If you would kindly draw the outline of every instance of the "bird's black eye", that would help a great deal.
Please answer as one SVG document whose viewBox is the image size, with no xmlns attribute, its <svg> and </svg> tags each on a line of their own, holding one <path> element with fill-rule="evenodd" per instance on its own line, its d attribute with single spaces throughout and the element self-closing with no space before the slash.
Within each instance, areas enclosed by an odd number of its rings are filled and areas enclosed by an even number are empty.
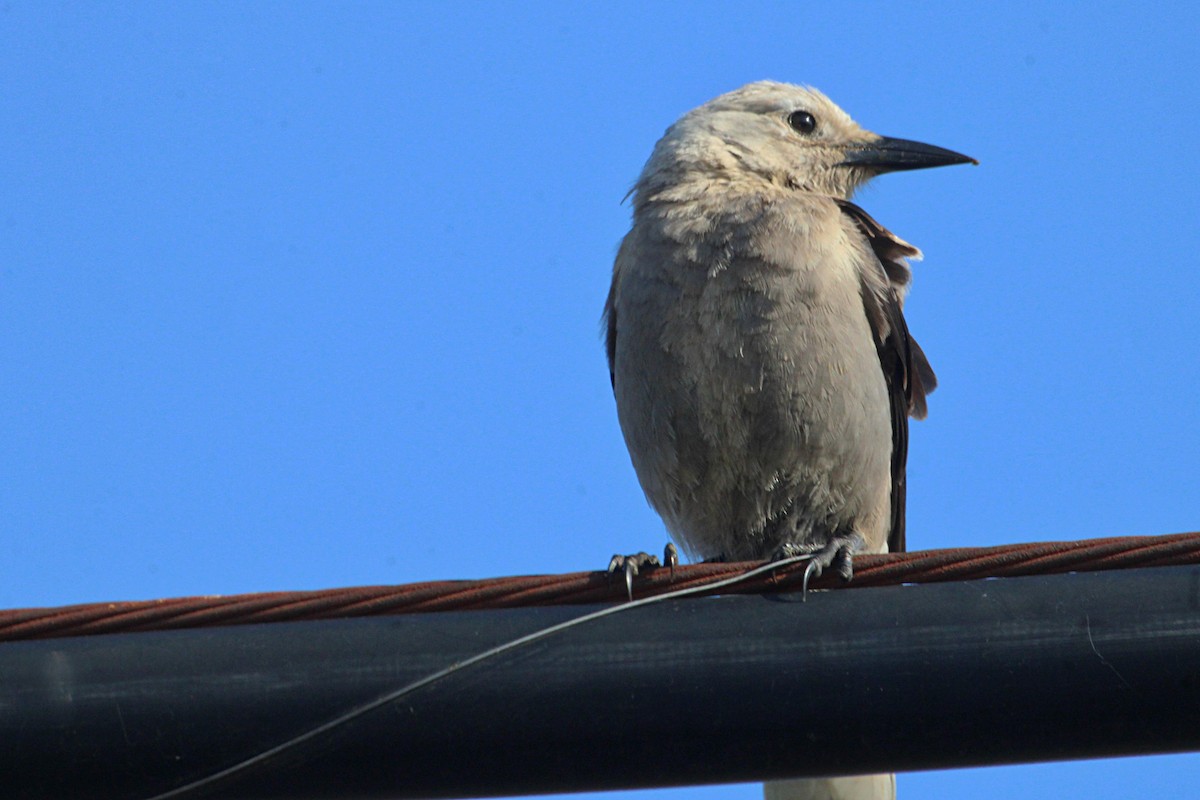
<svg viewBox="0 0 1200 800">
<path fill-rule="evenodd" d="M 805 135 L 812 133 L 816 126 L 816 120 L 812 114 L 806 111 L 800 110 L 791 113 L 787 119 L 789 125 L 798 132 Z"/>
</svg>

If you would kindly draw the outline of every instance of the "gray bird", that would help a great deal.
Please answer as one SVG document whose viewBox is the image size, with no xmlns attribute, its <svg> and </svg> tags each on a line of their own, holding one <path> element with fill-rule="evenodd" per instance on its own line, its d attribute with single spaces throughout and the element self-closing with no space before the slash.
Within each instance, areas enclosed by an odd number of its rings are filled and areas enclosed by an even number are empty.
<svg viewBox="0 0 1200 800">
<path fill-rule="evenodd" d="M 633 191 L 633 225 L 620 247 L 604 312 L 608 360 L 620 425 L 642 488 L 677 543 L 692 557 L 710 560 L 749 560 L 812 553 L 805 579 L 831 567 L 849 580 L 853 553 L 903 551 L 908 417 L 923 418 L 936 380 L 924 353 L 911 336 L 901 310 L 912 276 L 906 260 L 921 254 L 848 200 L 860 185 L 884 172 L 975 162 L 958 152 L 865 131 L 818 90 L 787 84 L 760 81 L 721 96 L 684 115 L 660 138 Z M 833 785 L 801 791 L 801 781 L 779 797 L 876 797 Z M 876 786 L 891 776 L 866 776 Z"/>
</svg>

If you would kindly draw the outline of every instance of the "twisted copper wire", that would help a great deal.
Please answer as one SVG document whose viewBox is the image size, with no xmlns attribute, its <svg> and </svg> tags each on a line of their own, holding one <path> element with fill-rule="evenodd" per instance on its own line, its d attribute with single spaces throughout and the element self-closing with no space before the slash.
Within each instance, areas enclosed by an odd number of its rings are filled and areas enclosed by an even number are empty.
<svg viewBox="0 0 1200 800">
<path fill-rule="evenodd" d="M 395 614 L 613 602 L 625 600 L 625 581 L 602 572 L 578 572 L 565 574 L 431 582 L 400 585 L 89 604 L 51 608 L 0 611 L 0 642 L 42 638 Z M 850 588 L 1160 566 L 1200 564 L 1200 532 L 1160 536 L 1127 537 L 923 551 L 854 557 L 855 579 L 847 585 L 834 576 L 823 576 L 810 585 L 815 589 Z M 645 597 L 722 579 L 757 566 L 758 562 L 691 565 L 645 572 L 634 581 L 636 596 Z M 801 562 L 722 590 L 726 593 L 747 594 L 798 591 L 805 566 Z"/>
</svg>

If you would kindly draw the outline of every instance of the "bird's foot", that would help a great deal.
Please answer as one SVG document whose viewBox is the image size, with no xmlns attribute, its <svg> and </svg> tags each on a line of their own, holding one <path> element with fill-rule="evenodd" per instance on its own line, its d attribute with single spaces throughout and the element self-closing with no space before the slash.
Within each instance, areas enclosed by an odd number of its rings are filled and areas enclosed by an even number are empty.
<svg viewBox="0 0 1200 800">
<path fill-rule="evenodd" d="M 618 573 L 623 574 L 629 600 L 632 601 L 632 592 L 633 578 L 645 569 L 655 569 L 665 565 L 670 568 L 672 581 L 674 577 L 674 570 L 678 563 L 678 551 L 673 543 L 668 543 L 664 549 L 664 556 L 662 561 L 656 556 L 643 552 L 632 555 L 614 554 L 610 561 L 607 570 L 610 575 Z"/>
<path fill-rule="evenodd" d="M 850 534 L 833 536 L 825 545 L 785 543 L 775 553 L 772 560 L 779 560 L 800 556 L 809 556 L 802 583 L 802 599 L 806 600 L 809 582 L 821 576 L 825 569 L 832 569 L 846 581 L 850 581 L 853 576 L 852 555 L 859 552 L 865 543 L 863 537 L 857 533 Z"/>
</svg>

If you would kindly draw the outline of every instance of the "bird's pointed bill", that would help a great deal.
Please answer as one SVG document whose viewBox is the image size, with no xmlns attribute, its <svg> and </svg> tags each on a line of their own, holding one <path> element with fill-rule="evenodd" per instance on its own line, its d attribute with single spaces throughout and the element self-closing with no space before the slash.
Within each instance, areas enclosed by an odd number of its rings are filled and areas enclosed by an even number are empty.
<svg viewBox="0 0 1200 800">
<path fill-rule="evenodd" d="M 882 172 L 919 169 L 966 163 L 979 164 L 976 159 L 954 151 L 928 144 L 899 138 L 882 137 L 878 140 L 862 143 L 848 148 L 840 165 L 861 167 Z"/>
</svg>

